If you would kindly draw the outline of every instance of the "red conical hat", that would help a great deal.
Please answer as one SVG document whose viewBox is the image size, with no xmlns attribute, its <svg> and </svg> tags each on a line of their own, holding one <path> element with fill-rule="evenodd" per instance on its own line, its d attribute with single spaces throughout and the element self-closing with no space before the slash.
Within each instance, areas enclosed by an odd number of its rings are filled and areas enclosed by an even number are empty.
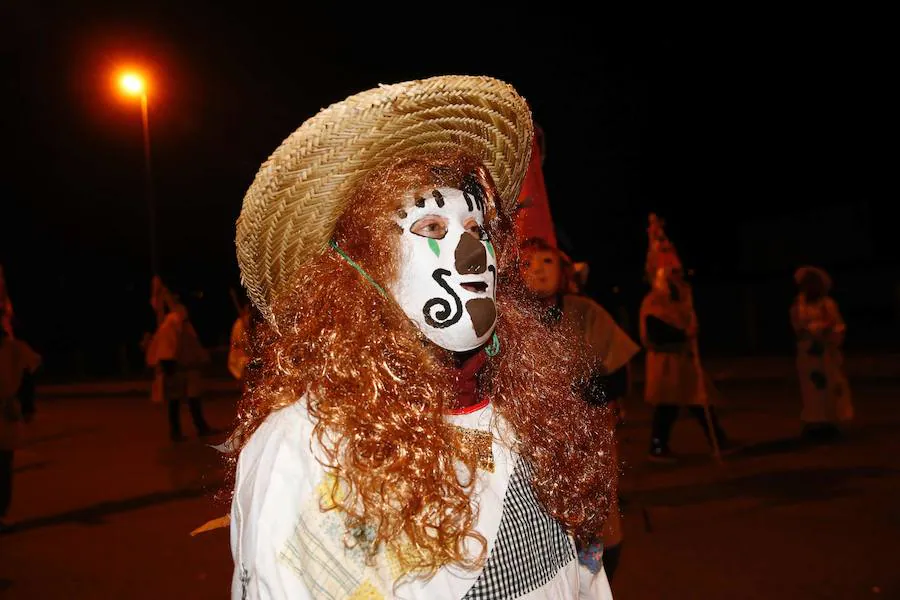
<svg viewBox="0 0 900 600">
<path fill-rule="evenodd" d="M 645 268 L 650 281 L 661 268 L 671 273 L 682 268 L 682 264 L 674 247 L 666 235 L 664 228 L 665 222 L 652 212 L 649 216 L 648 235 L 648 250 Z"/>
<path fill-rule="evenodd" d="M 543 173 L 541 152 L 536 135 L 532 143 L 533 148 L 529 165 L 523 182 L 516 209 L 515 224 L 516 234 L 520 244 L 529 239 L 538 238 L 542 239 L 553 247 L 557 247 L 554 223 L 550 209 Z"/>
</svg>

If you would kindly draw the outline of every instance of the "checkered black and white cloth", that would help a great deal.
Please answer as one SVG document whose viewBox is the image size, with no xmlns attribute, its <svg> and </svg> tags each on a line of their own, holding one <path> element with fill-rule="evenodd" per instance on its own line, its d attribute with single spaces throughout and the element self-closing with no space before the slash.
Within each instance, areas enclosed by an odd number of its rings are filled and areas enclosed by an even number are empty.
<svg viewBox="0 0 900 600">
<path fill-rule="evenodd" d="M 463 600 L 512 600 L 536 589 L 547 583 L 567 564 L 577 556 L 574 545 L 561 526 L 540 505 L 531 487 L 532 468 L 527 461 L 519 458 L 509 482 L 509 487 L 504 499 L 503 510 L 496 541 L 482 573 L 465 596 Z"/>
</svg>

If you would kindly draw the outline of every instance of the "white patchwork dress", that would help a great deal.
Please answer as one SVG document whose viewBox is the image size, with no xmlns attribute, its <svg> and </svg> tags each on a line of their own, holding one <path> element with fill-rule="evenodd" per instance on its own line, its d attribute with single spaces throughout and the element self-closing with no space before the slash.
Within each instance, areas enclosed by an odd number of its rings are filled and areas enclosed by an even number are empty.
<svg viewBox="0 0 900 600">
<path fill-rule="evenodd" d="M 406 579 L 394 586 L 399 575 L 397 559 L 382 551 L 373 567 L 366 564 L 362 547 L 346 548 L 344 542 L 345 525 L 339 511 L 320 511 L 321 498 L 327 497 L 328 475 L 309 450 L 313 426 L 301 401 L 270 415 L 254 434 L 240 454 L 231 517 L 231 545 L 235 568 L 232 585 L 232 600 L 281 599 L 289 600 L 326 599 L 378 600 L 392 598 L 415 600 L 606 600 L 612 598 L 603 570 L 595 576 L 579 564 L 574 545 L 561 526 L 542 509 L 531 488 L 529 464 L 499 442 L 499 435 L 493 431 L 493 473 L 479 468 L 473 502 L 480 506 L 476 528 L 488 540 L 488 558 L 482 571 L 467 571 L 454 566 L 443 567 L 432 579 Z M 488 405 L 468 414 L 447 416 L 450 423 L 469 429 L 491 432 L 492 408 Z M 367 533 L 361 530 L 355 537 L 364 541 Z"/>
</svg>

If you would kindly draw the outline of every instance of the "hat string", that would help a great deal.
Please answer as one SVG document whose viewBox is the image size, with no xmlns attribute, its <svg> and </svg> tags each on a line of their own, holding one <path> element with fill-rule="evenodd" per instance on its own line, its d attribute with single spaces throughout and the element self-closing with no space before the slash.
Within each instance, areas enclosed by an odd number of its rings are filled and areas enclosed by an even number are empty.
<svg viewBox="0 0 900 600">
<path fill-rule="evenodd" d="M 329 241 L 329 245 L 351 266 L 373 285 L 382 296 L 386 298 L 388 297 L 384 289 L 357 263 L 352 259 L 340 248 L 333 239 Z M 485 351 L 488 356 L 493 357 L 497 355 L 500 351 L 500 340 L 495 330 L 492 336 L 490 344 L 485 347 Z"/>
<path fill-rule="evenodd" d="M 383 297 L 387 298 L 387 295 L 385 291 L 365 270 L 345 253 L 337 244 L 334 240 L 329 240 L 329 244 L 345 261 L 362 275 L 366 279 L 372 284 Z"/>
<path fill-rule="evenodd" d="M 493 357 L 500 353 L 500 341 L 498 335 L 495 330 L 492 336 L 491 343 L 485 346 L 485 352 L 489 357 Z"/>
</svg>

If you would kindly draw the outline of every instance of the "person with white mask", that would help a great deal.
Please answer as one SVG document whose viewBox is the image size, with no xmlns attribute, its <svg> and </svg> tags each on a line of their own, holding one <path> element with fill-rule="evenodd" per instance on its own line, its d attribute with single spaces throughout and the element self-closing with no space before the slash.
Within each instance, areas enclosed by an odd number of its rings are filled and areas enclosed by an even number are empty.
<svg viewBox="0 0 900 600">
<path fill-rule="evenodd" d="M 509 86 L 491 78 L 447 76 L 380 87 L 348 98 L 307 121 L 264 163 L 245 197 L 237 228 L 238 257 L 247 294 L 267 323 L 252 351 L 258 373 L 241 398 L 239 424 L 228 445 L 237 458 L 230 524 L 234 572 L 232 598 L 580 599 L 611 598 L 604 572 L 592 573 L 579 564 L 574 539 L 593 539 L 602 531 L 616 479 L 610 454 L 611 430 L 585 425 L 601 419 L 603 410 L 581 399 L 589 362 L 569 334 L 542 325 L 516 270 L 517 250 L 511 216 L 531 149 L 532 123 L 527 103 Z"/>
</svg>

